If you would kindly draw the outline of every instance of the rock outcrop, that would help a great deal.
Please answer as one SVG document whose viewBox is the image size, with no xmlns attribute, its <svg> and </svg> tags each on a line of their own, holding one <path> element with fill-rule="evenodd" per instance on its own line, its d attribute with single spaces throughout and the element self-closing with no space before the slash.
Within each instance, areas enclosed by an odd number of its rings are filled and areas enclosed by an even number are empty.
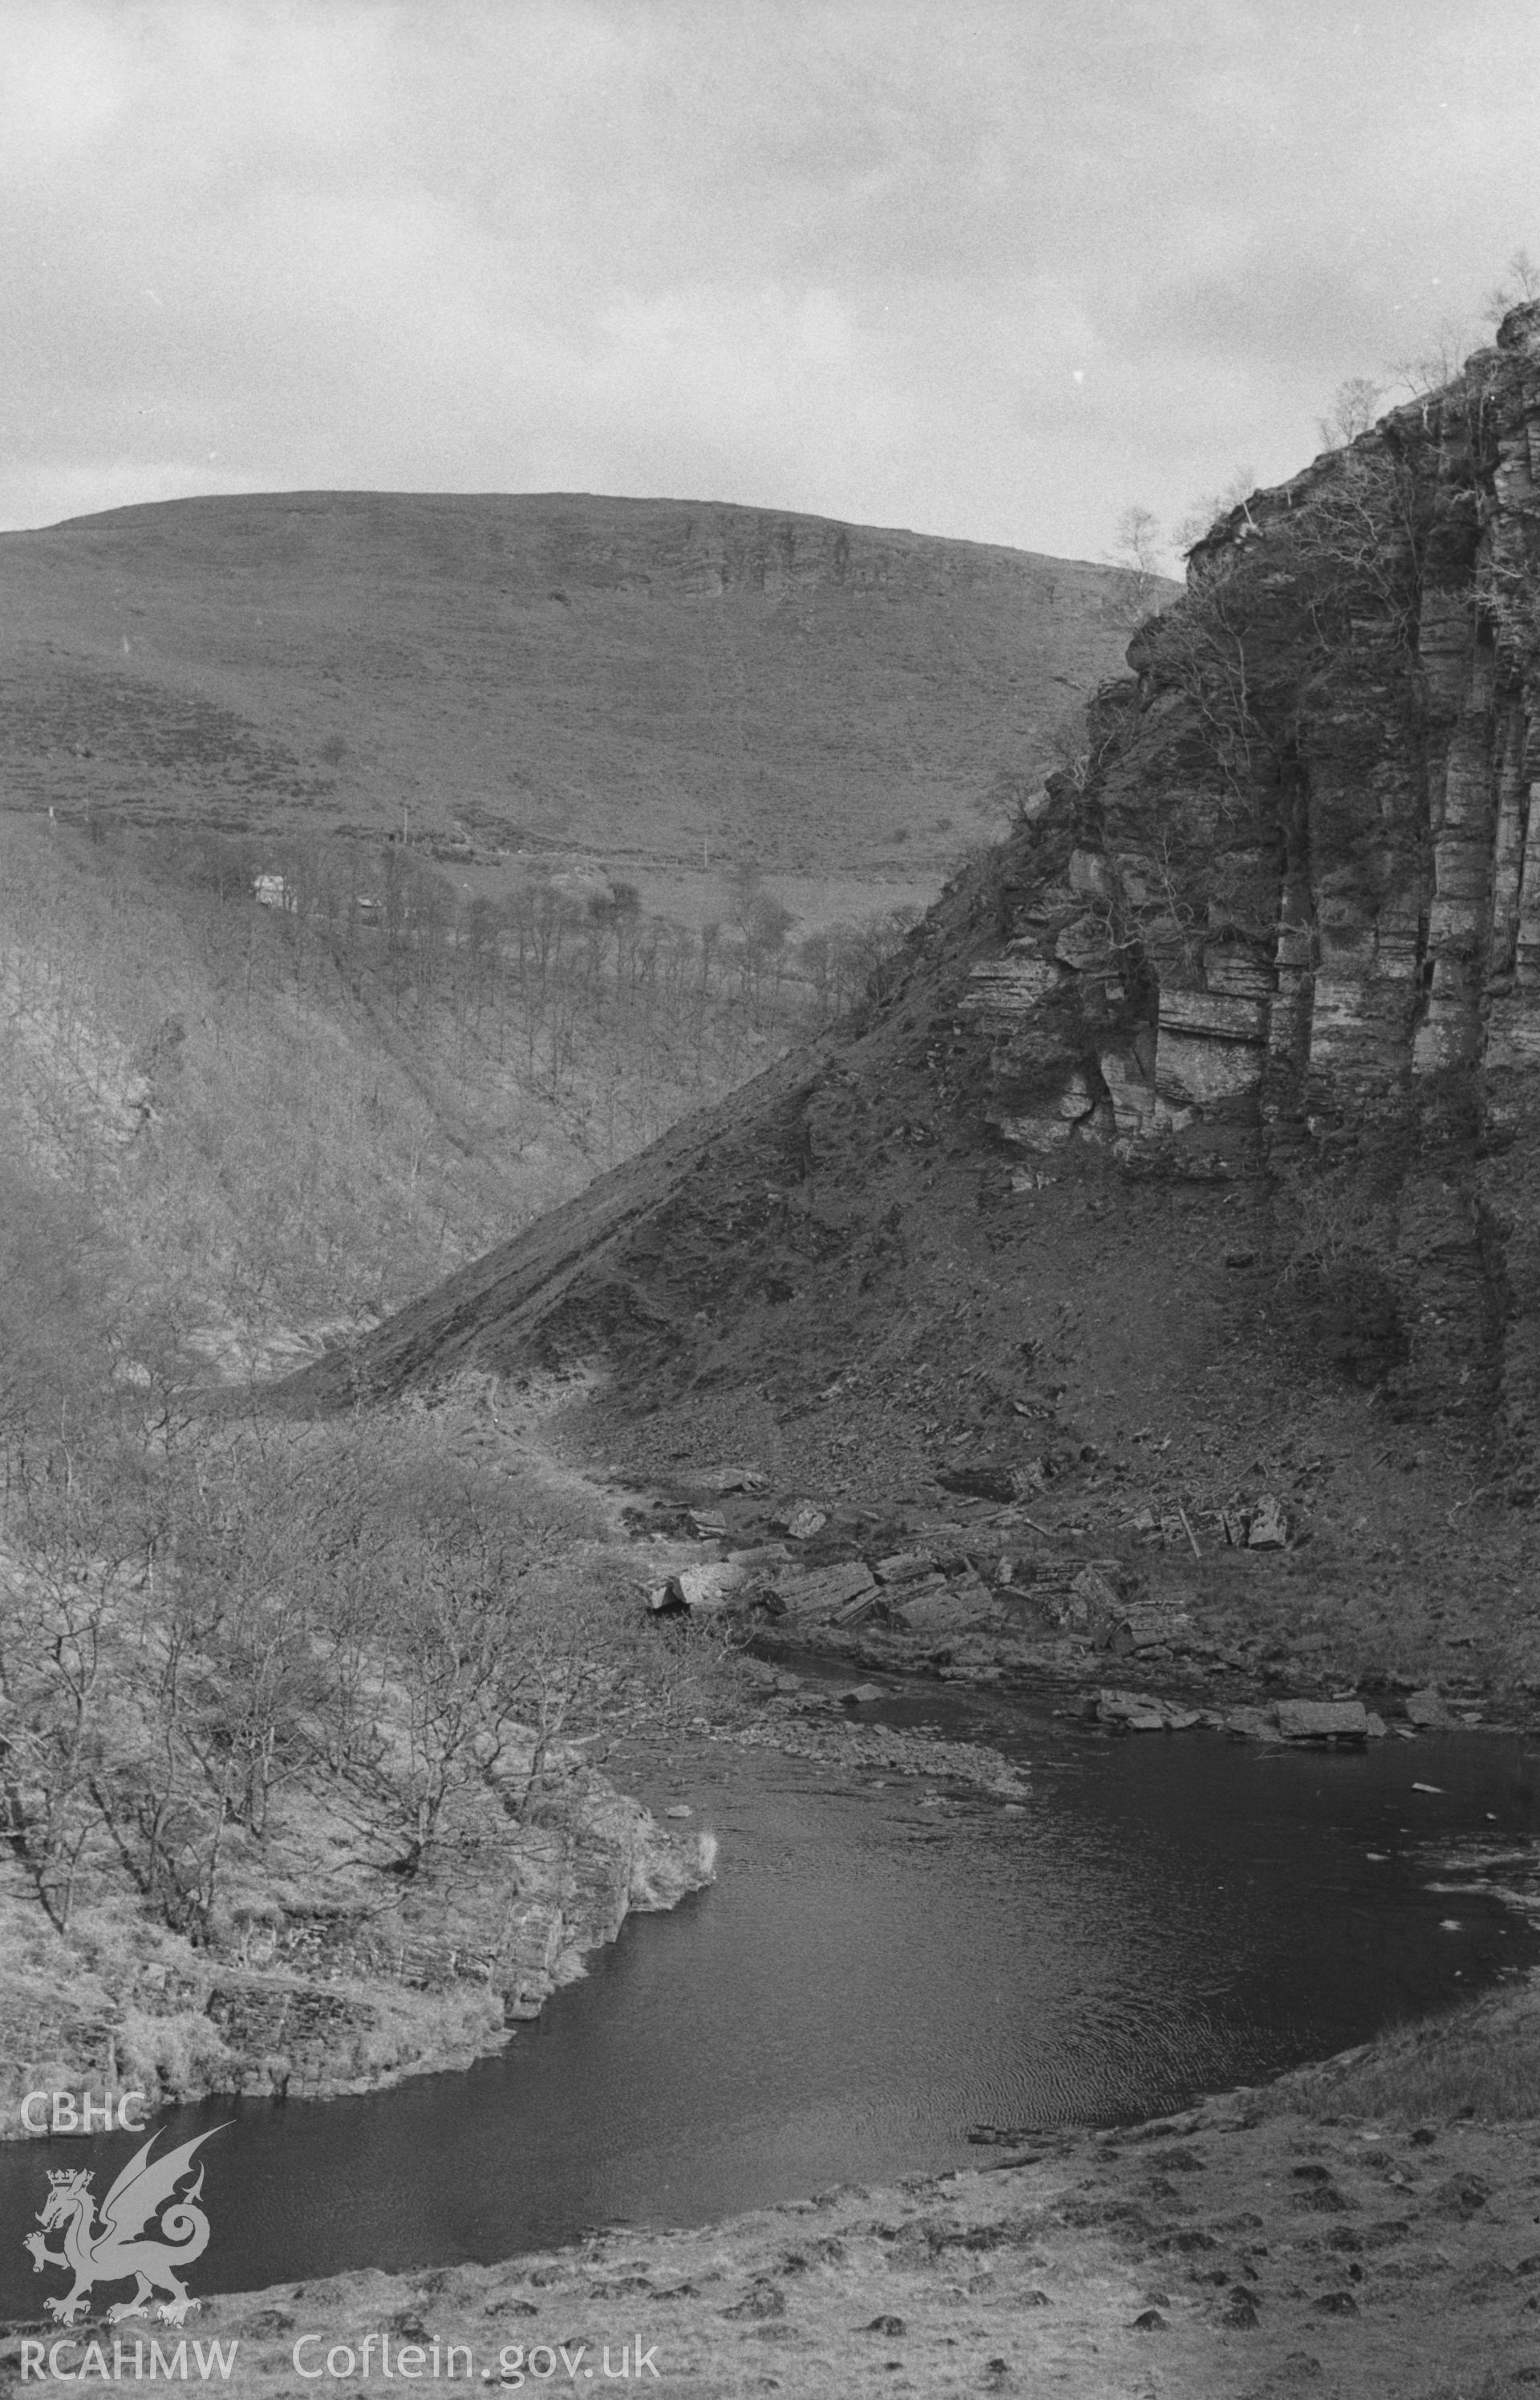
<svg viewBox="0 0 1540 2400">
<path fill-rule="evenodd" d="M 1187 596 L 1133 641 L 1130 679 L 1104 687 L 1090 712 L 1083 769 L 1053 780 L 1047 810 L 1002 862 L 999 944 L 974 962 L 959 1016 L 988 1047 L 991 1120 L 1004 1142 L 1037 1159 L 1097 1148 L 1130 1172 L 1213 1180 L 1271 1173 L 1279 1182 L 1278 1232 L 1394 1321 L 1398 1395 L 1408 1405 L 1449 1409 L 1498 1400 L 1519 1460 L 1533 1446 L 1540 1365 L 1540 1223 L 1530 1209 L 1540 1040 L 1540 313 L 1524 307 L 1449 388 L 1397 410 L 1351 445 L 1231 511 L 1192 553 Z"/>
<path fill-rule="evenodd" d="M 1461 1607 L 1482 1574 L 1506 1611 L 1530 1568 L 1496 1563 L 1494 1507 L 1540 1490 L 1540 814 L 1531 811 L 1540 770 L 1540 309 L 1521 308 L 1455 381 L 1232 512 L 1193 552 L 1187 594 L 1135 634 L 1127 676 L 1100 689 L 1078 766 L 1056 775 L 1005 843 L 952 884 L 851 1024 L 667 1139 L 290 1387 L 294 1405 L 337 1406 L 476 1364 L 502 1372 L 583 1365 L 610 1374 L 606 1440 L 640 1466 L 741 1451 L 812 1491 L 880 1498 L 928 1489 L 1011 1494 L 1111 1546 L 1168 1520 L 1232 1523 L 1264 1491 L 1277 1523 L 1259 1557 L 1309 1537 L 1317 1500 L 1354 1605 L 1437 1639 L 1453 1541 L 1465 1540 Z"/>
</svg>

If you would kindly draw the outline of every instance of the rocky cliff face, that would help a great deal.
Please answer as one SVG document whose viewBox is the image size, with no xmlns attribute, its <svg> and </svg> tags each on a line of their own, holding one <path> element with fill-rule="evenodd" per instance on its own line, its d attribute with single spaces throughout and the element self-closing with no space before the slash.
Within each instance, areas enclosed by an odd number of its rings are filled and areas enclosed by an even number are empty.
<svg viewBox="0 0 1540 2400">
<path fill-rule="evenodd" d="M 1187 596 L 1130 646 L 1131 679 L 1104 688 L 1092 710 L 1083 770 L 1056 779 L 1046 812 L 1004 864 L 999 949 L 974 963 L 962 1013 L 989 1046 L 990 1113 L 1004 1142 L 1044 1159 L 1096 1149 L 1131 1172 L 1221 1181 L 1268 1172 L 1278 1181 L 1277 1231 L 1393 1319 L 1400 1398 L 1444 1410 L 1499 1400 L 1519 1457 L 1535 1425 L 1537 1246 L 1529 1201 L 1540 1024 L 1540 309 L 1524 307 L 1450 388 L 1400 409 L 1356 443 L 1233 511 L 1193 553 Z"/>
</svg>

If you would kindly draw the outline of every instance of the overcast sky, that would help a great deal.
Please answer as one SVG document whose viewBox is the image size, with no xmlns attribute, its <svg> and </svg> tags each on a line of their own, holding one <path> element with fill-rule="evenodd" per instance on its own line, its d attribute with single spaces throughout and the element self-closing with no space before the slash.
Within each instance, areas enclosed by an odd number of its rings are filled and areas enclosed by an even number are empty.
<svg viewBox="0 0 1540 2400">
<path fill-rule="evenodd" d="M 1315 423 L 1341 380 L 1427 350 L 1451 320 L 1482 339 L 1481 301 L 1516 247 L 1540 253 L 1540 7 L 1521 0 L 0 0 L 0 525 L 31 525 L 136 499 L 259 488 L 566 489 L 734 499 L 1096 558 L 1131 501 L 1170 523 L 1243 466 L 1275 481 L 1319 447 Z"/>
</svg>

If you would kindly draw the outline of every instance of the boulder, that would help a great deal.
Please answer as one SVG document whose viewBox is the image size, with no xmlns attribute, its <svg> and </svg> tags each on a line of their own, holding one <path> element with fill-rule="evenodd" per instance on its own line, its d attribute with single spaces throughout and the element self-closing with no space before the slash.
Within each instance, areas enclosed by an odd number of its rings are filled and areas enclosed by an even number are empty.
<svg viewBox="0 0 1540 2400">
<path fill-rule="evenodd" d="M 747 1580 L 746 1572 L 733 1560 L 684 1569 L 674 1580 L 686 1607 L 691 1614 L 711 1614 L 725 1608 L 731 1595 L 741 1589 Z"/>
<path fill-rule="evenodd" d="M 690 1480 L 701 1490 L 723 1495 L 739 1491 L 756 1493 L 764 1490 L 768 1480 L 764 1472 L 753 1466 L 721 1465 L 697 1469 Z"/>
<path fill-rule="evenodd" d="M 1261 1549 L 1280 1549 L 1287 1547 L 1288 1536 L 1287 1515 L 1282 1503 L 1274 1494 L 1263 1494 L 1258 1500 L 1252 1511 L 1247 1536 L 1247 1548 Z"/>
<path fill-rule="evenodd" d="M 1121 1613 L 1122 1602 L 1116 1589 L 1099 1569 L 1088 1565 L 1075 1575 L 1070 1587 L 1071 1594 L 1084 1615 Z"/>
<path fill-rule="evenodd" d="M 1060 1620 L 1069 1630 L 1084 1634 L 1093 1641 L 1105 1643 L 1112 1627 L 1128 1614 L 1115 1587 L 1099 1569 L 1087 1565 L 1073 1577 Z"/>
<path fill-rule="evenodd" d="M 1295 1698 L 1276 1702 L 1276 1725 L 1287 1740 L 1325 1739 L 1367 1739 L 1369 1732 L 1368 1715 L 1360 1701 L 1324 1701 Z"/>
<path fill-rule="evenodd" d="M 1187 1621 L 1157 1610 L 1133 1611 L 1120 1617 L 1106 1633 L 1104 1644 L 1114 1656 L 1123 1656 L 1168 1643 L 1179 1635 Z"/>
<path fill-rule="evenodd" d="M 788 1530 L 792 1537 L 798 1540 L 806 1540 L 820 1531 L 827 1520 L 826 1514 L 809 1502 L 797 1504 L 791 1514 L 788 1522 Z"/>
<path fill-rule="evenodd" d="M 1276 1721 L 1276 1711 L 1243 1704 L 1228 1711 L 1223 1718 L 1223 1730 L 1234 1736 L 1264 1741 L 1279 1742 L 1283 1738 Z"/>
<path fill-rule="evenodd" d="M 1097 1696 L 1096 1711 L 1098 1721 L 1109 1724 L 1121 1724 L 1130 1730 L 1165 1730 L 1167 1720 L 1165 1706 L 1155 1695 L 1105 1687 Z"/>
<path fill-rule="evenodd" d="M 1453 1722 L 1452 1712 L 1436 1686 L 1429 1685 L 1410 1695 L 1405 1701 L 1406 1715 L 1411 1725 L 1426 1728 L 1447 1726 Z"/>
</svg>

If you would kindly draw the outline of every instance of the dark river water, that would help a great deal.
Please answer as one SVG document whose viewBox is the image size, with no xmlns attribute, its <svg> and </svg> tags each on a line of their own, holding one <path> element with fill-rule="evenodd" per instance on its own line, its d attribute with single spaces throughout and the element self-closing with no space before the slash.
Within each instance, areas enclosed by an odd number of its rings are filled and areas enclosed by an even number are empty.
<svg viewBox="0 0 1540 2400">
<path fill-rule="evenodd" d="M 1518 1737 L 1470 1735 L 1374 1743 L 1356 1754 L 1233 1744 L 1212 1735 L 1108 1737 L 1030 1711 L 957 1702 L 930 1691 L 882 1708 L 886 1721 L 993 1737 L 1030 1767 L 1024 1812 L 906 1777 L 871 1783 L 766 1752 L 702 1743 L 624 1774 L 657 1807 L 683 1799 L 719 1837 L 718 1882 L 672 1913 L 640 1918 L 500 2054 L 460 2075 L 420 2079 L 366 2100 L 212 2105 L 159 2118 L 175 2138 L 233 2119 L 203 2154 L 212 2241 L 192 2276 L 194 2291 L 243 2288 L 365 2266 L 398 2270 L 548 2246 L 599 2223 L 688 2224 L 826 2188 L 984 2161 L 967 2129 L 1138 2117 L 1355 2042 L 1540 1959 L 1533 1919 L 1511 1895 L 1533 1880 L 1540 1752 Z M 55 2166 L 93 2164 L 99 2190 L 136 2143 L 117 2137 L 9 2145 L 0 2151 L 0 2312 L 32 2314 L 61 2280 L 34 2281 L 21 2245 Z"/>
</svg>

